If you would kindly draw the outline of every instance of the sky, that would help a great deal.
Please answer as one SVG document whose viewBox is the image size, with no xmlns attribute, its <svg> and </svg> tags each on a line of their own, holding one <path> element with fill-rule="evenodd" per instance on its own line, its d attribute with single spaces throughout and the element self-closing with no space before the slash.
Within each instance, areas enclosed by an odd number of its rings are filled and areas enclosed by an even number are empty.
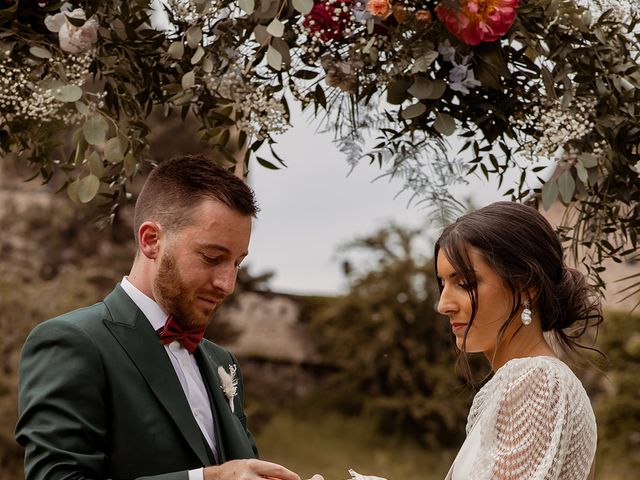
<svg viewBox="0 0 640 480">
<path fill-rule="evenodd" d="M 351 172 L 344 156 L 332 142 L 331 135 L 317 133 L 317 124 L 309 124 L 309 119 L 294 111 L 291 130 L 277 137 L 276 150 L 288 166 L 276 171 L 267 169 L 254 162 L 250 168 L 249 182 L 255 192 L 261 211 L 254 225 L 247 264 L 252 275 L 272 270 L 275 274 L 269 285 L 273 291 L 300 294 L 337 294 L 346 292 L 347 285 L 336 254 L 340 246 L 359 237 L 373 233 L 392 220 L 402 225 L 415 227 L 425 225 L 426 211 L 418 205 L 408 205 L 409 192 L 402 193 L 402 181 L 373 180 L 381 173 L 377 166 L 364 162 Z M 496 185 L 488 185 L 476 179 L 471 185 L 459 190 L 461 196 L 471 196 L 475 205 L 479 207 L 500 199 Z"/>
</svg>

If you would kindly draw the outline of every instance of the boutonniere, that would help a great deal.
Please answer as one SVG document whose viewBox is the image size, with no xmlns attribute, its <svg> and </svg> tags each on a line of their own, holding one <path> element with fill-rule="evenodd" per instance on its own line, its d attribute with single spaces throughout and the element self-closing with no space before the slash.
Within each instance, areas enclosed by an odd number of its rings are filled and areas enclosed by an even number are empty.
<svg viewBox="0 0 640 480">
<path fill-rule="evenodd" d="M 229 403 L 232 413 L 235 413 L 235 409 L 233 400 L 237 393 L 237 389 L 238 381 L 236 375 L 237 366 L 233 364 L 229 364 L 229 373 L 221 365 L 218 369 L 218 374 L 220 378 L 221 382 L 221 387 Z"/>
</svg>

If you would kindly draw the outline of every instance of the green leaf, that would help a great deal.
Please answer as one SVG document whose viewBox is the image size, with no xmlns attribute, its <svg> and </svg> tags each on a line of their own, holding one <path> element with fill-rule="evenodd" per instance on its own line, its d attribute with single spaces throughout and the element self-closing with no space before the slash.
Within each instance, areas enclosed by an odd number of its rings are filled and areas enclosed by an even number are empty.
<svg viewBox="0 0 640 480">
<path fill-rule="evenodd" d="M 316 86 L 316 87 L 314 92 L 317 103 L 320 104 L 326 111 L 327 103 L 326 96 L 322 87 L 319 83 Z"/>
<path fill-rule="evenodd" d="M 486 43 L 478 47 L 477 53 L 478 57 L 492 69 L 496 73 L 506 77 L 510 76 L 509 68 L 505 59 L 503 51 L 499 43 L 494 43 L 486 44 Z"/>
<path fill-rule="evenodd" d="M 597 156 L 594 155 L 589 153 L 583 153 L 578 156 L 579 161 L 583 164 L 585 168 L 592 168 L 596 167 L 598 163 L 597 160 Z"/>
<path fill-rule="evenodd" d="M 433 81 L 423 77 L 418 77 L 414 82 L 407 92 L 416 98 L 421 99 L 438 99 L 442 97 L 447 87 L 447 83 L 440 79 Z"/>
<path fill-rule="evenodd" d="M 407 90 L 410 85 L 409 81 L 404 79 L 399 79 L 388 84 L 387 89 L 387 102 L 394 105 L 398 105 L 402 104 L 407 97 Z"/>
<path fill-rule="evenodd" d="M 186 34 L 187 43 L 190 48 L 195 49 L 200 43 L 202 39 L 202 31 L 200 27 L 196 26 L 189 29 Z"/>
<path fill-rule="evenodd" d="M 198 47 L 191 59 L 191 64 L 194 65 L 200 62 L 200 61 L 203 57 L 205 53 L 205 51 L 202 46 L 198 46 Z"/>
<path fill-rule="evenodd" d="M 182 41 L 174 41 L 176 42 L 172 42 L 167 51 L 170 57 L 174 59 L 178 60 L 182 58 L 184 54 L 184 45 Z"/>
<path fill-rule="evenodd" d="M 100 115 L 95 115 L 88 119 L 83 126 L 83 133 L 87 142 L 92 145 L 100 145 L 104 143 L 109 128 L 105 119 Z"/>
<path fill-rule="evenodd" d="M 270 37 L 269 33 L 267 32 L 267 28 L 263 25 L 256 25 L 256 26 L 253 31 L 255 37 L 257 42 L 261 45 L 265 45 L 269 41 Z"/>
<path fill-rule="evenodd" d="M 558 196 L 559 191 L 558 186 L 556 179 L 552 179 L 554 180 L 550 180 L 544 184 L 541 190 L 543 207 L 545 210 L 549 210 L 555 202 Z"/>
<path fill-rule="evenodd" d="M 77 102 L 75 104 L 76 110 L 81 114 L 87 116 L 90 112 L 88 105 L 83 102 Z"/>
<path fill-rule="evenodd" d="M 182 106 L 190 102 L 194 99 L 195 95 L 192 90 L 187 90 L 175 95 L 169 99 L 175 106 Z"/>
<path fill-rule="evenodd" d="M 75 85 L 64 85 L 51 91 L 53 97 L 63 102 L 76 102 L 81 98 L 83 94 L 83 89 Z"/>
<path fill-rule="evenodd" d="M 124 157 L 124 151 L 122 143 L 118 137 L 114 137 L 107 140 L 104 150 L 105 157 L 109 162 L 114 163 L 118 163 L 122 161 Z"/>
<path fill-rule="evenodd" d="M 588 185 L 588 173 L 586 169 L 582 163 L 578 162 L 575 165 L 578 177 L 584 185 Z"/>
<path fill-rule="evenodd" d="M 68 15 L 65 13 L 66 20 L 72 25 L 76 27 L 81 27 L 86 23 L 86 19 L 73 17 L 73 16 Z"/>
<path fill-rule="evenodd" d="M 38 58 L 47 59 L 52 58 L 52 55 L 50 51 L 44 48 L 36 46 L 32 46 L 29 50 L 30 54 Z"/>
<path fill-rule="evenodd" d="M 202 70 L 206 73 L 211 73 L 213 70 L 214 66 L 212 60 L 208 57 L 206 57 L 203 62 L 202 65 Z"/>
<path fill-rule="evenodd" d="M 373 46 L 376 40 L 376 37 L 371 37 L 367 43 L 365 45 L 362 50 L 363 53 L 369 53 L 369 52 Z"/>
<path fill-rule="evenodd" d="M 292 4 L 295 10 L 296 10 L 301 13 L 301 14 L 306 15 L 311 11 L 314 5 L 314 4 L 313 0 L 293 0 Z"/>
<path fill-rule="evenodd" d="M 573 196 L 575 189 L 575 181 L 569 170 L 562 173 L 558 179 L 558 185 L 561 197 L 563 203 L 568 204 L 571 200 Z"/>
<path fill-rule="evenodd" d="M 289 45 L 283 40 L 280 38 L 273 38 L 271 44 L 280 54 L 282 58 L 282 62 L 287 66 L 291 64 L 291 57 L 289 49 Z"/>
<path fill-rule="evenodd" d="M 421 102 L 416 103 L 411 105 L 401 111 L 401 117 L 408 120 L 414 118 L 418 117 L 423 114 L 426 110 L 426 106 Z"/>
<path fill-rule="evenodd" d="M 268 48 L 266 56 L 267 56 L 267 61 L 270 66 L 275 70 L 280 71 L 282 67 L 282 56 L 279 51 L 270 45 Z"/>
<path fill-rule="evenodd" d="M 541 70 L 543 82 L 545 86 L 545 90 L 548 97 L 553 100 L 557 99 L 557 95 L 555 91 L 553 76 L 546 66 L 542 66 Z"/>
<path fill-rule="evenodd" d="M 92 174 L 99 178 L 103 177 L 105 169 L 103 162 L 98 153 L 94 151 L 91 154 L 88 159 L 89 168 Z"/>
<path fill-rule="evenodd" d="M 89 175 L 78 181 L 77 190 L 77 197 L 80 203 L 87 203 L 91 201 L 95 197 L 98 192 L 100 184 L 100 180 L 97 176 L 93 174 L 89 174 Z"/>
<path fill-rule="evenodd" d="M 183 75 L 181 82 L 182 87 L 185 91 L 191 88 L 195 85 L 195 73 L 194 71 L 190 71 Z"/>
<path fill-rule="evenodd" d="M 275 17 L 267 27 L 267 32 L 271 35 L 278 38 L 282 37 L 284 33 L 284 24 L 278 19 L 276 18 Z"/>
<path fill-rule="evenodd" d="M 260 165 L 261 165 L 266 168 L 276 170 L 280 169 L 279 168 L 279 167 L 271 162 L 265 159 L 260 157 L 256 157 L 256 158 Z"/>
<path fill-rule="evenodd" d="M 68 196 L 74 203 L 79 204 L 80 202 L 78 198 L 78 188 L 79 182 L 80 181 L 76 180 L 68 184 L 66 188 L 66 192 Z"/>
<path fill-rule="evenodd" d="M 434 128 L 440 133 L 444 135 L 449 136 L 453 134 L 456 130 L 456 126 L 454 118 L 447 114 L 442 112 L 438 114 L 434 122 Z"/>
<path fill-rule="evenodd" d="M 292 76 L 296 78 L 304 79 L 308 80 L 316 78 L 318 76 L 318 72 L 310 70 L 301 69 L 301 70 L 296 71 Z"/>
<path fill-rule="evenodd" d="M 241 9 L 248 15 L 250 15 L 254 12 L 255 8 L 255 0 L 239 0 L 238 4 Z"/>
<path fill-rule="evenodd" d="M 0 41 L 0 55 L 9 56 L 14 47 L 16 42 L 10 42 Z M 17 7 L 17 1 L 14 5 L 14 7 Z M 3 12 L 0 12 L 0 16 L 1 14 Z"/>
<path fill-rule="evenodd" d="M 131 152 L 126 155 L 124 159 L 124 163 L 125 175 L 129 177 L 133 175 L 135 173 L 137 166 L 137 162 L 136 158 L 133 153 L 132 154 Z"/>
<path fill-rule="evenodd" d="M 431 65 L 437 58 L 440 54 L 436 51 L 432 50 L 429 50 L 421 56 L 416 59 L 411 69 L 411 73 L 426 72 Z"/>
</svg>

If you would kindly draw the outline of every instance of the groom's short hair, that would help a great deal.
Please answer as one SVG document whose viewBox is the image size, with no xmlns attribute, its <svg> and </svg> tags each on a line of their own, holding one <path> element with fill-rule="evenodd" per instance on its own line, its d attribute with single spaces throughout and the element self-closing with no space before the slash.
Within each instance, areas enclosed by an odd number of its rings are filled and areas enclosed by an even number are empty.
<svg viewBox="0 0 640 480">
<path fill-rule="evenodd" d="M 146 221 L 155 221 L 170 231 L 176 231 L 192 222 L 191 210 L 205 199 L 217 200 L 244 215 L 255 216 L 259 210 L 253 192 L 244 181 L 203 155 L 183 155 L 163 162 L 151 171 L 135 203 L 133 227 L 136 240 L 140 226 Z"/>
</svg>

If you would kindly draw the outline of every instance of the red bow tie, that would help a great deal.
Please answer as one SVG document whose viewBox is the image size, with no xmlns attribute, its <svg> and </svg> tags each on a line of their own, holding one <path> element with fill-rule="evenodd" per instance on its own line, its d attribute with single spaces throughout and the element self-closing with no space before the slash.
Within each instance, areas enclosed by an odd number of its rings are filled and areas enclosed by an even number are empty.
<svg viewBox="0 0 640 480">
<path fill-rule="evenodd" d="M 166 345 L 176 341 L 180 342 L 190 353 L 193 353 L 204 336 L 205 328 L 195 328 L 187 329 L 177 322 L 176 322 L 171 314 L 167 319 L 167 320 L 163 329 L 159 333 L 161 344 Z"/>
</svg>

